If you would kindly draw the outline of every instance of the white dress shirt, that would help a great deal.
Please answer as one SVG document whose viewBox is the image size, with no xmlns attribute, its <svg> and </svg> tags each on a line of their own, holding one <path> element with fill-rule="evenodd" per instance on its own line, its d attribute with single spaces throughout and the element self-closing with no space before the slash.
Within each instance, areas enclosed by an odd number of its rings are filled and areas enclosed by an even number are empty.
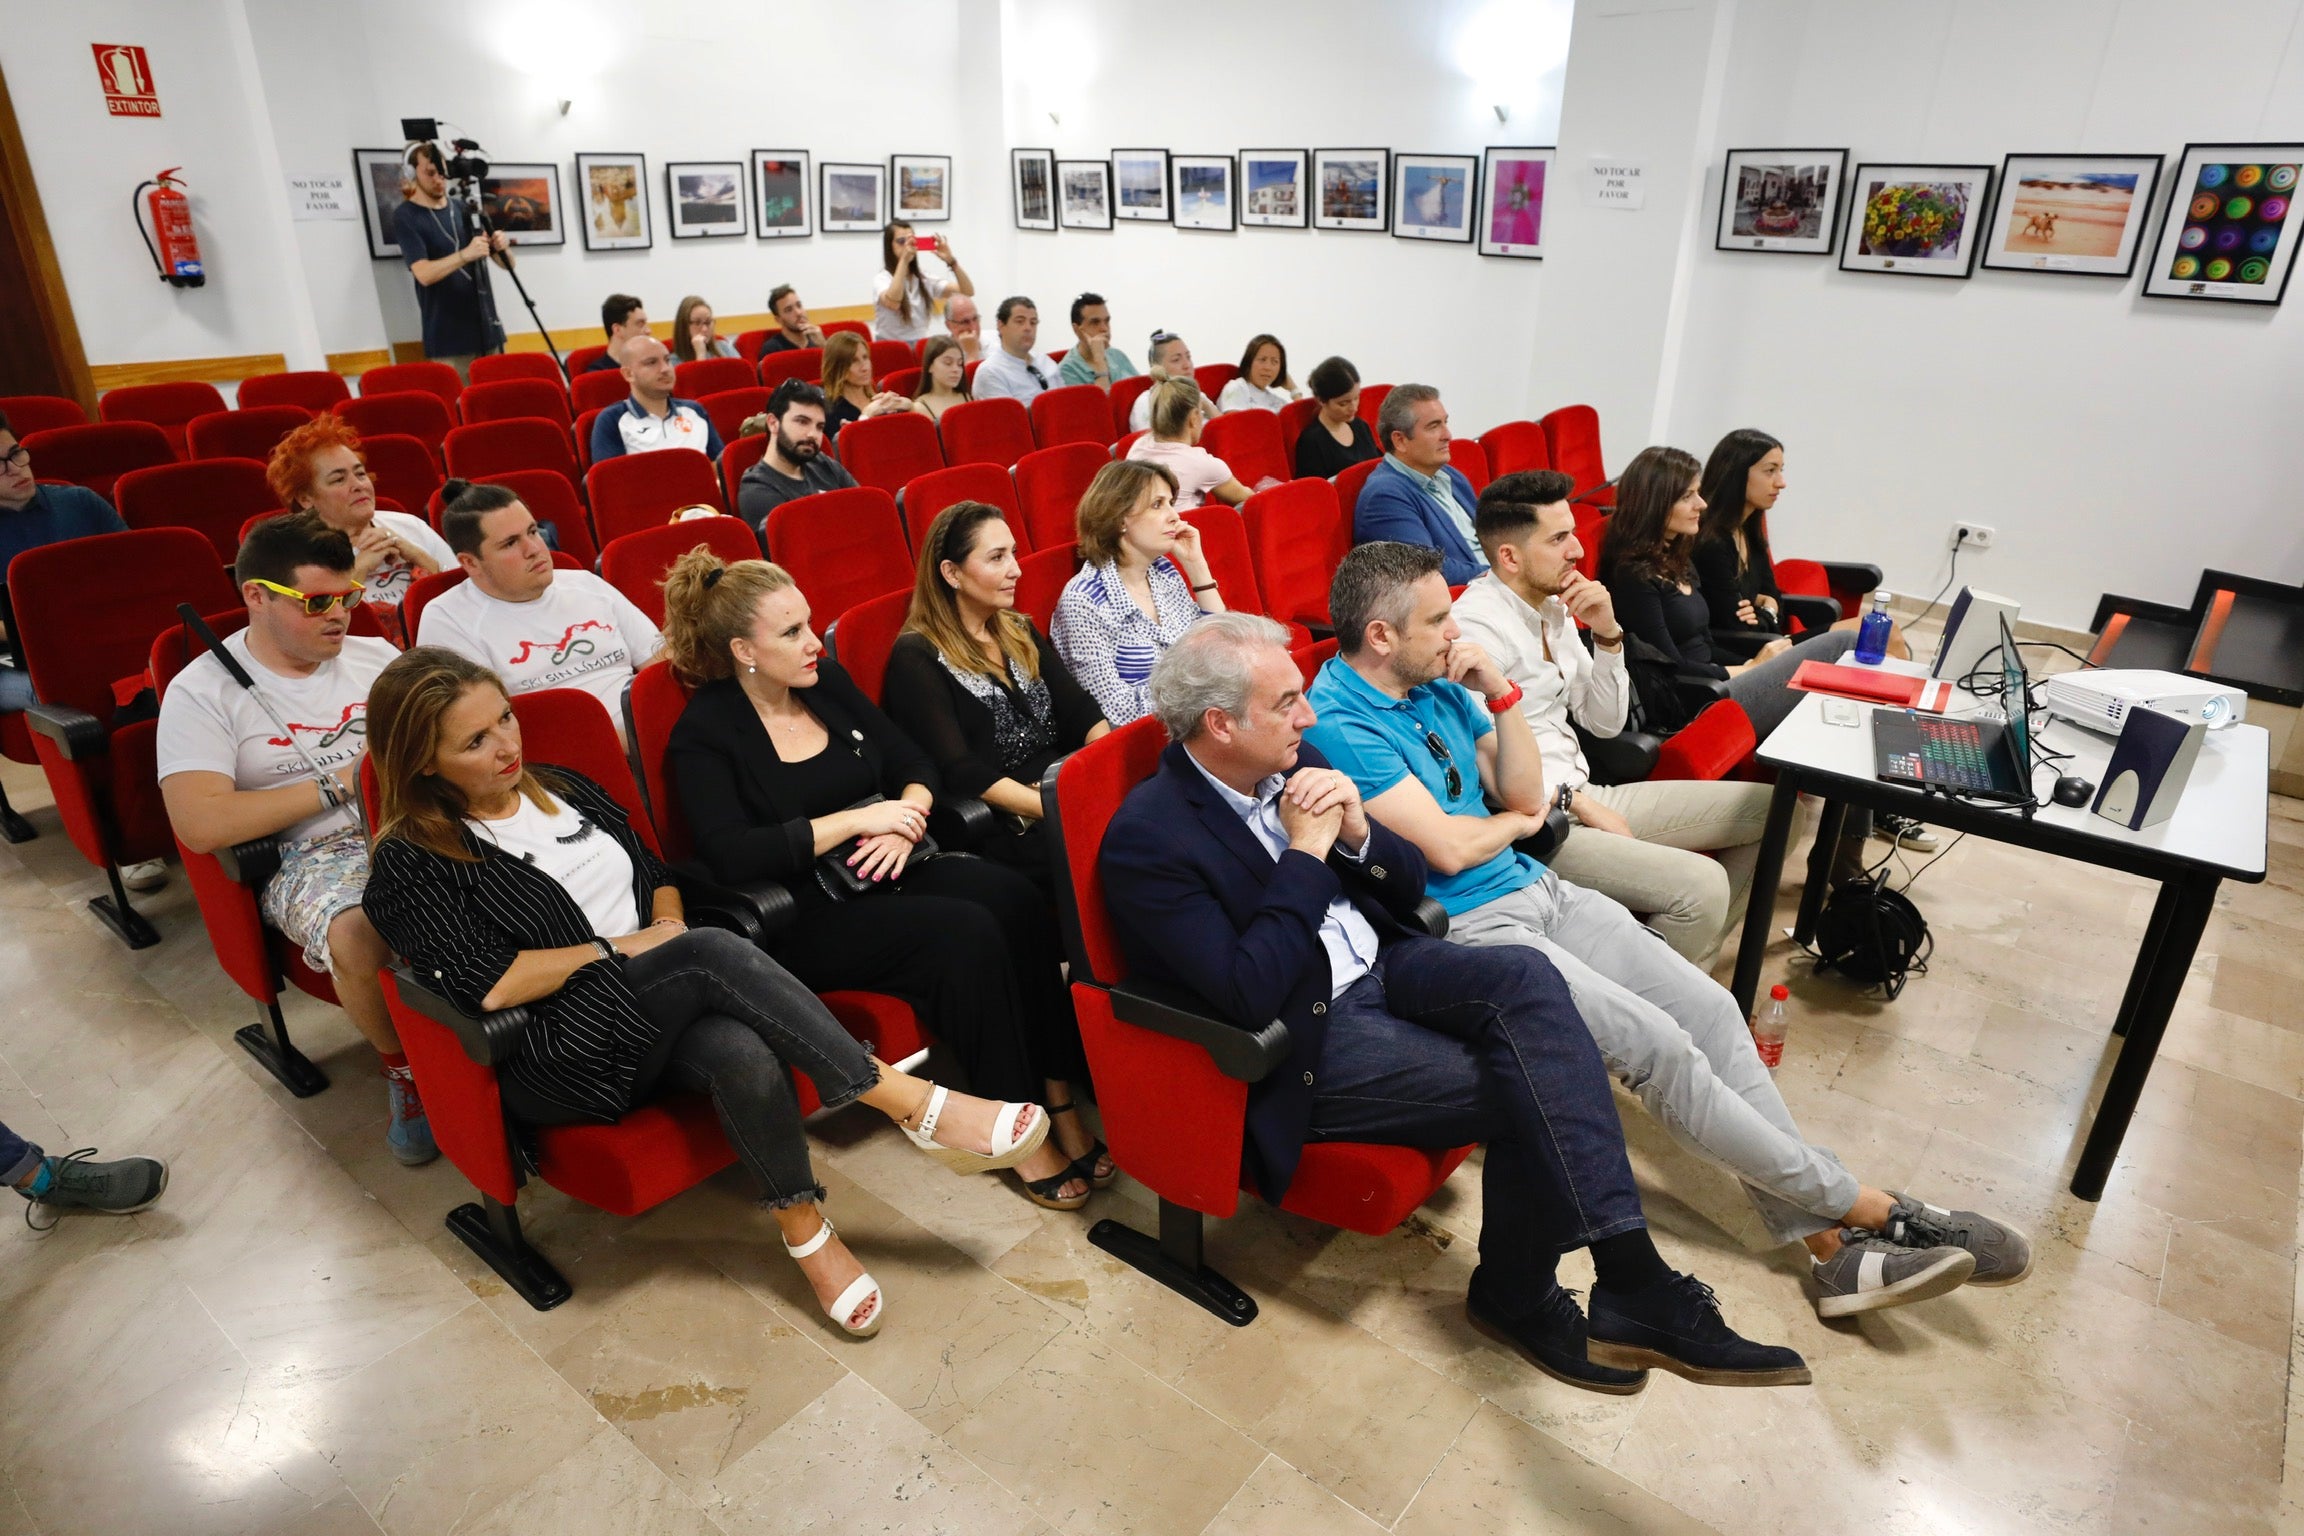
<svg viewBox="0 0 2304 1536">
<path fill-rule="evenodd" d="M 998 397 L 1014 398 L 1028 406 L 1039 394 L 1056 385 L 1058 366 L 1038 354 L 1018 359 L 996 345 L 985 353 L 971 389 L 972 397 L 979 400 Z"/>
<path fill-rule="evenodd" d="M 1534 607 L 1489 571 L 1474 580 L 1454 605 L 1453 613 L 1465 637 L 1480 645 L 1524 692 L 1519 706 L 1541 748 L 1546 786 L 1581 788 L 1591 777 L 1570 718 L 1598 737 L 1615 737 L 1625 726 L 1630 698 L 1629 679 L 1623 648 L 1588 651 L 1563 603 L 1555 596 Z"/>
<path fill-rule="evenodd" d="M 1331 1001 L 1371 970 L 1380 948 L 1373 926 L 1342 893 L 1329 902 L 1319 934 L 1328 956 L 1332 977 Z M 1286 777 L 1276 773 L 1259 782 L 1254 800 L 1231 788 L 1192 757 L 1192 763 L 1277 862 L 1291 842 L 1276 808 Z M 1354 863 L 1365 860 L 1368 845 L 1365 839 L 1358 850 L 1345 848 L 1339 840 L 1336 848 Z"/>
</svg>

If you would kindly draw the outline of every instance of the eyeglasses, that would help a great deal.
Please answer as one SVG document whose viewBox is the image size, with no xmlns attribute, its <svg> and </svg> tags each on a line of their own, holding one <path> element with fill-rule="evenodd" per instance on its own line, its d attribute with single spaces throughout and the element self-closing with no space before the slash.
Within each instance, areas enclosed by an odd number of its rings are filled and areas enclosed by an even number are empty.
<svg viewBox="0 0 2304 1536">
<path fill-rule="evenodd" d="M 20 443 L 6 453 L 0 455 L 0 470 L 14 471 L 28 465 L 30 458 L 29 450 Z"/>
<path fill-rule="evenodd" d="M 1445 743 L 1435 731 L 1427 730 L 1423 743 L 1436 761 L 1443 766 L 1447 797 L 1451 801 L 1459 798 L 1462 792 L 1462 778 Z"/>
<path fill-rule="evenodd" d="M 251 578 L 255 584 L 272 592 L 300 603 L 308 616 L 318 617 L 326 615 L 332 608 L 340 606 L 348 613 L 360 603 L 364 587 L 361 583 L 353 582 L 351 592 L 310 594 L 261 578 Z"/>
</svg>

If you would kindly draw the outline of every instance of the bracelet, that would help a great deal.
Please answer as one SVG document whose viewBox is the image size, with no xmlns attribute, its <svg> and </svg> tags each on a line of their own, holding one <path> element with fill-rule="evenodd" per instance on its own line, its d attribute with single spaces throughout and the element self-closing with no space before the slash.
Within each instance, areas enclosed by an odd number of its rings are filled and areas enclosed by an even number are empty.
<svg viewBox="0 0 2304 1536">
<path fill-rule="evenodd" d="M 597 950 L 601 959 L 606 960 L 613 960 L 618 953 L 608 940 L 595 936 L 590 942 Z"/>
<path fill-rule="evenodd" d="M 1523 688 L 1516 680 L 1508 691 L 1486 701 L 1487 706 L 1492 714 L 1501 714 L 1517 706 L 1523 697 Z"/>
<path fill-rule="evenodd" d="M 1207 583 L 1191 585 L 1189 590 L 1195 594 L 1217 590 L 1219 584 L 1213 580 Z"/>
</svg>

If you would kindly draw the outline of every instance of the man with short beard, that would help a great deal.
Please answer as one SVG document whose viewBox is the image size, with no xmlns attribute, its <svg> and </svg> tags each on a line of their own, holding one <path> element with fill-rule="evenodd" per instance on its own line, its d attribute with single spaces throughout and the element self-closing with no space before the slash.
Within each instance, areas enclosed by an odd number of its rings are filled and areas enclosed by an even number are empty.
<svg viewBox="0 0 2304 1536">
<path fill-rule="evenodd" d="M 786 380 L 778 386 L 765 413 L 770 444 L 764 457 L 744 474 L 738 489 L 738 511 L 765 543 L 765 524 L 769 515 L 784 503 L 821 492 L 857 486 L 856 480 L 834 459 L 824 452 L 826 401 L 821 386 L 802 380 Z"/>
</svg>

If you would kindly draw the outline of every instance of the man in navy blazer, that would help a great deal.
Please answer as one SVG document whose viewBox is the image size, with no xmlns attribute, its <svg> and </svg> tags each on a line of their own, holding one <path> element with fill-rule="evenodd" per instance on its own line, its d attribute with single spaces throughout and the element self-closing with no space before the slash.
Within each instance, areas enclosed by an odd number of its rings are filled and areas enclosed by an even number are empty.
<svg viewBox="0 0 2304 1536">
<path fill-rule="evenodd" d="M 1331 1140 L 1437 1148 L 1487 1142 L 1480 1258 L 1466 1301 L 1472 1323 L 1559 1379 L 1605 1393 L 1639 1391 L 1649 1365 L 1712 1384 L 1802 1385 L 1810 1375 L 1795 1351 L 1750 1343 L 1728 1329 L 1707 1286 L 1666 1266 L 1649 1238 L 1602 1061 L 1556 968 L 1526 947 L 1470 949 L 1412 932 L 1406 924 L 1423 893 L 1426 863 L 1411 844 L 1366 816 L 1353 783 L 1301 743 L 1314 718 L 1282 626 L 1254 614 L 1205 616 L 1168 649 L 1150 678 L 1151 707 L 1173 738 L 1156 773 L 1132 792 L 1109 826 L 1098 857 L 1106 895 L 1134 974 L 1183 986 L 1244 1028 L 1286 1025 L 1288 1060 L 1249 1089 L 1243 1172 L 1272 1203 L 1283 1199 L 1307 1142 Z M 1589 1246 L 1597 1277 L 1590 1320 L 1552 1276 L 1559 1253 Z"/>
<path fill-rule="evenodd" d="M 1473 526 L 1479 500 L 1467 477 L 1450 464 L 1451 440 L 1446 409 L 1433 386 L 1403 383 L 1385 395 L 1375 431 L 1386 456 L 1383 462 L 1365 481 L 1354 510 L 1354 542 L 1395 541 L 1432 547 L 1442 552 L 1444 577 L 1452 587 L 1467 584 L 1489 569 Z"/>
</svg>

